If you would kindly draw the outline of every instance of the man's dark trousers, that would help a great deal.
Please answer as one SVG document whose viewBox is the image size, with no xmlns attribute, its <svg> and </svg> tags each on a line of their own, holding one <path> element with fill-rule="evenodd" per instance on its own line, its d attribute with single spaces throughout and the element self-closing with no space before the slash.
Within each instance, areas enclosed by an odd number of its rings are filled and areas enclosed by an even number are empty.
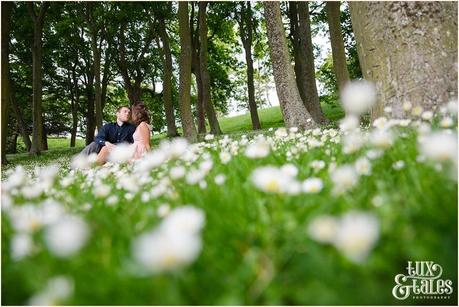
<svg viewBox="0 0 459 307">
<path fill-rule="evenodd" d="M 93 153 L 94 153 L 98 154 L 103 146 L 102 146 L 94 141 L 87 145 L 81 152 L 81 154 L 89 155 Z"/>
</svg>

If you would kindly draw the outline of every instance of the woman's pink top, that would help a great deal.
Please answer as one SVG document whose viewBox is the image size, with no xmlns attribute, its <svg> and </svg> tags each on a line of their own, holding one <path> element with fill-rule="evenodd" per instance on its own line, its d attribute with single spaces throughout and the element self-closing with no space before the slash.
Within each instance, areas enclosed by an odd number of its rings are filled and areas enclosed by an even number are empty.
<svg viewBox="0 0 459 307">
<path fill-rule="evenodd" d="M 134 141 L 133 146 L 135 146 L 135 150 L 133 159 L 138 159 L 142 157 L 145 152 L 149 151 L 150 147 L 151 126 L 145 122 L 141 122 L 137 127 L 133 135 L 133 139 Z M 149 131 L 148 137 L 149 138 L 145 139 L 145 136 L 141 134 L 139 128 L 147 126 L 145 127 L 147 127 Z"/>
</svg>

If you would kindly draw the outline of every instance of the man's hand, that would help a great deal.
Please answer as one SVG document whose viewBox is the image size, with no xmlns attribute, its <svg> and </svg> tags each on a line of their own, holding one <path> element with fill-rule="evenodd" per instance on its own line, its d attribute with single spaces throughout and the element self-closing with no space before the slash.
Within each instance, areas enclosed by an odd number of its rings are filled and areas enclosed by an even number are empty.
<svg viewBox="0 0 459 307">
<path fill-rule="evenodd" d="M 113 149 L 115 145 L 107 141 L 105 141 L 105 145 L 109 151 L 110 150 Z"/>
</svg>

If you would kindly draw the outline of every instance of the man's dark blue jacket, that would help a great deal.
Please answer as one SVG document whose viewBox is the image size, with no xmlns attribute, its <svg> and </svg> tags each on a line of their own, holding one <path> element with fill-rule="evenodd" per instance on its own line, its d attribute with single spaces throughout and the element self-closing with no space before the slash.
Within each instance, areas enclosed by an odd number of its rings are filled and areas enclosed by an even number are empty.
<svg viewBox="0 0 459 307">
<path fill-rule="evenodd" d="M 104 146 L 106 141 L 111 142 L 109 143 L 115 144 L 125 142 L 132 143 L 134 142 L 133 138 L 133 134 L 136 128 L 134 124 L 124 123 L 121 127 L 116 123 L 108 123 L 102 127 L 95 138 L 95 142 L 99 145 Z"/>
</svg>

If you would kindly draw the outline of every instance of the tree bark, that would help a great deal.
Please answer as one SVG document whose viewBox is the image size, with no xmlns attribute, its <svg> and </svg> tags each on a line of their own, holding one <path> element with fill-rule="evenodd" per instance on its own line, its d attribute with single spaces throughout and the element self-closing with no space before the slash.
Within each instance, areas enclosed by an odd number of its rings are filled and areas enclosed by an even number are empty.
<svg viewBox="0 0 459 307">
<path fill-rule="evenodd" d="M 159 18 L 159 30 L 163 46 L 163 65 L 164 69 L 163 78 L 163 98 L 166 117 L 167 129 L 167 136 L 172 137 L 179 136 L 176 128 L 175 121 L 174 109 L 172 99 L 172 70 L 173 68 L 172 63 L 172 59 L 168 35 L 166 29 L 165 22 L 163 18 Z"/>
<path fill-rule="evenodd" d="M 38 15 L 34 11 L 34 2 L 30 2 L 26 4 L 33 22 L 33 37 L 32 50 L 33 72 L 33 122 L 32 143 L 30 151 L 30 155 L 38 155 L 43 148 L 43 144 L 42 140 L 43 130 L 42 105 L 42 39 L 44 18 L 46 11 L 49 6 L 49 2 L 44 2 L 40 5 L 40 9 Z"/>
<path fill-rule="evenodd" d="M 358 49 L 357 49 L 363 73 L 365 79 L 375 82 L 378 95 L 377 105 L 371 111 L 372 120 L 384 114 L 384 106 L 392 106 L 391 116 L 395 118 L 411 117 L 411 112 L 406 115 L 402 104 L 406 102 L 434 111 L 438 107 L 457 95 L 457 2 L 350 2 L 350 8 L 351 16 Z"/>
<path fill-rule="evenodd" d="M 342 91 L 347 82 L 349 82 L 350 79 L 347 67 L 343 37 L 341 28 L 340 15 L 340 1 L 335 2 L 329 1 L 326 4 L 327 17 L 329 28 L 331 45 L 332 49 L 333 67 L 336 77 L 338 85 L 339 90 Z"/>
<path fill-rule="evenodd" d="M 302 77 L 302 82 L 298 86 L 301 98 L 307 110 L 317 124 L 326 124 L 328 121 L 323 112 L 320 103 L 316 83 L 313 49 L 310 25 L 309 8 L 308 2 L 297 2 L 298 12 L 298 28 L 297 28 L 299 48 L 301 73 Z"/>
<path fill-rule="evenodd" d="M 195 31 L 193 26 L 194 14 L 194 3 L 192 6 L 192 12 L 190 18 L 190 26 L 192 46 L 192 71 L 196 77 L 197 93 L 197 101 L 196 103 L 197 117 L 198 133 L 203 134 L 207 133 L 206 127 L 204 106 L 202 92 L 202 82 L 200 70 L 200 65 L 199 52 L 200 48 L 199 37 L 199 22 Z"/>
<path fill-rule="evenodd" d="M 208 70 L 208 61 L 207 38 L 207 32 L 206 13 L 207 1 L 199 1 L 199 22 L 200 44 L 199 56 L 200 62 L 200 69 L 202 84 L 202 95 L 203 103 L 205 108 L 209 123 L 211 133 L 216 135 L 221 134 L 221 131 L 216 114 L 211 98 L 210 78 Z"/>
<path fill-rule="evenodd" d="M 68 72 L 68 82 L 71 94 L 71 104 L 72 124 L 70 144 L 70 147 L 75 147 L 76 143 L 76 136 L 78 124 L 78 112 L 79 98 L 79 94 L 78 79 L 76 75 L 76 68 L 78 61 L 77 57 L 76 60 L 72 67 L 72 70 Z"/>
<path fill-rule="evenodd" d="M 197 142 L 197 135 L 196 128 L 193 121 L 190 102 L 191 86 L 191 40 L 188 16 L 188 1 L 180 1 L 178 10 L 179 20 L 179 27 L 180 43 L 181 47 L 179 67 L 180 71 L 179 82 L 179 102 L 183 133 L 186 138 L 191 142 Z"/>
<path fill-rule="evenodd" d="M 1 63 L 2 67 L 1 76 L 1 115 L 1 164 L 7 164 L 8 162 L 6 158 L 7 132 L 8 132 L 9 103 L 11 92 L 10 94 L 9 71 L 9 47 L 11 23 L 11 19 L 14 2 L 2 2 L 1 5 L 2 10 L 1 17 L 1 40 L 2 38 L 1 47 Z"/>
<path fill-rule="evenodd" d="M 96 124 L 95 125 L 94 102 L 94 95 L 93 84 L 94 76 L 91 68 L 86 68 L 88 69 L 87 73 L 86 92 L 87 103 L 86 124 L 86 133 L 85 140 L 87 146 L 94 140 L 94 135 Z"/>
<path fill-rule="evenodd" d="M 301 129 L 307 129 L 314 126 L 313 122 L 302 101 L 296 84 L 294 71 L 291 65 L 287 45 L 287 41 L 285 35 L 285 31 L 282 23 L 279 2 L 268 1 L 264 3 L 264 13 L 267 25 L 268 40 L 270 51 L 271 61 L 273 65 L 273 71 L 276 88 L 280 106 L 286 127 L 297 127 Z"/>
<path fill-rule="evenodd" d="M 246 2 L 247 8 L 242 1 L 242 6 L 240 18 L 239 22 L 240 34 L 243 45 L 245 51 L 245 55 L 247 67 L 247 80 L 248 96 L 249 108 L 251 117 L 252 125 L 253 130 L 261 129 L 260 121 L 258 116 L 256 100 L 255 100 L 254 77 L 254 73 L 252 55 L 251 47 L 252 49 L 253 32 L 252 11 L 250 2 Z M 246 24 L 244 24 L 244 20 L 246 20 Z"/>
<path fill-rule="evenodd" d="M 95 22 L 93 14 L 93 9 L 94 3 L 90 2 L 86 2 L 86 19 L 88 23 L 91 41 L 91 48 L 93 56 L 93 67 L 95 79 L 94 83 L 95 99 L 95 121 L 96 127 L 99 131 L 102 126 L 103 116 L 102 112 L 101 85 L 101 51 L 98 45 L 98 38 L 100 31 Z"/>
<path fill-rule="evenodd" d="M 31 147 L 31 142 L 27 126 L 25 123 L 23 116 L 15 97 L 15 85 L 13 81 L 12 79 L 11 81 L 11 75 L 9 75 L 10 95 L 9 100 L 13 111 L 13 115 L 15 116 L 20 133 L 24 143 L 26 147 L 27 152 L 29 152 Z"/>
</svg>

